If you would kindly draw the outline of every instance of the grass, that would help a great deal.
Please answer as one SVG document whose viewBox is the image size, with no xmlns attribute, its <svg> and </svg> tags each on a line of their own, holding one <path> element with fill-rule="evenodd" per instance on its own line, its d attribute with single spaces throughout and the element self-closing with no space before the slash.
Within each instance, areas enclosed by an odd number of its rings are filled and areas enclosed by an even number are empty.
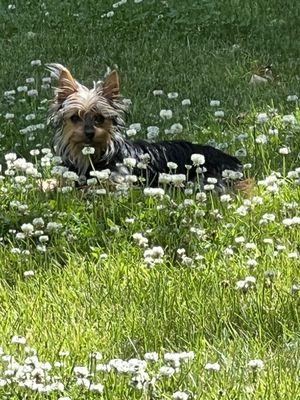
<svg viewBox="0 0 300 400">
<path fill-rule="evenodd" d="M 115 9 L 113 18 L 100 17 L 113 9 L 111 1 L 50 1 L 44 2 L 16 2 L 14 10 L 4 0 L 0 6 L 1 18 L 0 143 L 3 178 L 0 183 L 0 329 L 3 352 L 14 356 L 19 364 L 9 363 L 5 357 L 0 361 L 0 394 L 3 399 L 33 399 L 69 397 L 73 400 L 89 398 L 173 399 L 208 399 L 299 399 L 299 223 L 286 227 L 287 218 L 299 217 L 299 170 L 291 174 L 299 165 L 299 129 L 300 113 L 297 101 L 287 102 L 287 95 L 299 95 L 299 4 L 295 0 L 252 3 L 248 1 L 144 1 L 136 5 L 132 0 Z M 41 89 L 41 78 L 49 75 L 42 66 L 32 67 L 29 62 L 39 58 L 43 63 L 59 62 L 69 67 L 77 79 L 88 85 L 103 77 L 107 67 L 118 66 L 124 97 L 131 98 L 133 103 L 126 123 L 141 122 L 140 137 L 145 137 L 147 125 L 160 126 L 159 139 L 170 138 L 163 130 L 178 121 L 184 126 L 183 133 L 174 136 L 204 143 L 209 141 L 233 154 L 242 148 L 246 153 L 243 162 L 253 164 L 247 174 L 265 183 L 257 185 L 249 196 L 231 193 L 229 203 L 208 192 L 207 201 L 201 201 L 194 190 L 191 194 L 171 188 L 163 198 L 146 197 L 141 190 L 131 189 L 128 196 L 100 195 L 73 190 L 69 193 L 40 192 L 36 178 L 28 176 L 25 184 L 16 184 L 15 178 L 5 175 L 5 154 L 14 152 L 32 162 L 46 179 L 51 176 L 51 167 L 41 155 L 31 156 L 29 150 L 50 147 L 52 129 L 46 126 L 22 135 L 19 130 L 46 121 L 48 102 L 52 97 L 52 89 Z M 95 364 L 106 363 L 115 358 L 143 358 L 145 352 L 158 352 L 159 362 L 147 364 L 150 378 L 157 377 L 156 383 L 144 390 L 136 389 L 130 379 L 142 374 L 120 373 L 120 368 L 113 367 L 114 372 L 95 372 Z M 26 378 L 20 366 L 33 350 L 11 342 L 14 335 L 25 337 L 29 346 L 35 348 L 40 361 L 50 361 L 52 369 L 35 361 L 35 366 L 43 369 L 33 378 L 32 366 L 28 376 L 27 388 L 21 387 Z M 177 372 L 170 378 L 162 377 L 158 370 L 165 364 L 164 353 L 194 351 L 195 359 L 181 363 Z M 132 237 L 139 231 L 148 239 L 149 248 L 160 245 L 164 252 L 161 262 L 150 268 L 144 263 L 144 250 Z M 88 366 L 90 381 L 105 385 L 103 394 L 92 392 L 89 384 L 76 386 L 74 366 Z M 253 73 L 261 74 L 261 68 L 272 63 L 274 78 L 265 85 L 250 87 L 249 81 Z M 3 92 L 21 87 L 30 76 L 36 80 L 27 87 L 39 90 L 36 98 L 23 93 L 7 96 Z M 34 228 L 37 233 L 17 239 L 23 224 L 33 222 L 34 218 L 43 218 L 44 226 Z M 63 393 L 48 387 L 49 394 L 43 393 L 47 376 L 59 376 L 65 387 Z M 179 93 L 178 100 L 152 96 L 153 89 Z M 163 122 L 159 116 L 160 109 L 173 109 L 173 119 Z M 264 368 L 251 368 L 248 363 L 256 358 L 264 361 Z M 258 113 L 268 113 L 268 122 L 261 124 L 257 123 Z M 297 119 L 295 124 L 284 123 L 282 115 L 292 115 Z M 269 177 L 273 170 L 282 174 L 276 181 L 272 186 Z M 209 106 L 211 98 L 221 100 L 220 108 Z M 206 363 L 219 363 L 220 371 L 210 370 Z M 278 152 L 284 145 L 291 149 L 286 157 Z M 217 120 L 213 113 L 223 109 L 225 117 Z M 39 238 L 44 235 L 50 238 L 43 249 Z M 89 354 L 97 351 L 103 354 L 102 362 Z M 61 224 L 57 229 L 46 228 L 49 221 Z M 183 107 L 180 100 L 191 98 L 191 106 Z M 267 144 L 259 144 L 256 139 L 266 134 Z M 35 120 L 27 120 L 29 114 L 35 114 Z M 250 281 L 236 285 L 250 275 Z M 278 134 L 270 134 L 270 129 L 278 129 Z M 69 357 L 60 353 L 64 350 L 70 351 Z M 7 113 L 14 113 L 14 118 L 8 120 Z M 183 248 L 185 258 L 176 251 Z M 26 271 L 33 271 L 33 276 L 26 276 Z M 41 382 L 40 389 L 32 385 Z"/>
</svg>

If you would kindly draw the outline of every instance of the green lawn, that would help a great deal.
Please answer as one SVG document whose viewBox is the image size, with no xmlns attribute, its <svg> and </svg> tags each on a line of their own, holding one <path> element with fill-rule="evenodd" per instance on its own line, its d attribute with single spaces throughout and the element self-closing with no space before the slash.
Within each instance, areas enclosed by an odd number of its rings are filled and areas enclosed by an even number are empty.
<svg viewBox="0 0 300 400">
<path fill-rule="evenodd" d="M 138 4 L 131 0 L 114 8 L 112 1 L 27 1 L 0 3 L 0 162 L 2 166 L 0 191 L 0 399 L 7 399 L 174 399 L 300 399 L 299 374 L 300 208 L 300 112 L 299 108 L 300 84 L 300 4 L 297 0 L 251 1 L 144 0 Z M 46 125 L 48 105 L 54 94 L 47 81 L 49 74 L 44 65 L 56 61 L 67 66 L 78 80 L 89 86 L 103 77 L 108 67 L 118 68 L 123 96 L 132 100 L 126 126 L 140 122 L 142 128 L 137 137 L 146 138 L 148 125 L 161 128 L 157 140 L 179 138 L 213 144 L 233 154 L 240 154 L 241 160 L 252 166 L 244 173 L 258 182 L 251 194 L 229 192 L 229 197 L 220 197 L 208 191 L 206 199 L 194 189 L 187 191 L 170 188 L 162 198 L 148 197 L 140 189 L 131 188 L 126 195 L 89 193 L 74 189 L 70 192 L 41 192 L 36 176 L 25 171 L 30 165 L 19 161 L 19 167 L 13 166 L 14 153 L 32 163 L 43 178 L 50 178 L 53 164 L 47 148 L 51 147 L 52 129 Z M 263 76 L 266 65 L 272 65 L 272 76 L 265 84 L 252 86 L 249 82 L 253 74 Z M 148 265 L 144 252 L 159 246 L 155 265 Z M 182 123 L 183 131 L 177 134 L 164 133 L 174 123 Z M 172 109 L 173 119 L 163 121 L 159 115 L 161 109 Z M 215 111 L 224 111 L 224 118 L 215 118 Z M 32 97 L 22 88 L 38 90 Z M 210 100 L 220 100 L 220 106 L 210 106 Z M 164 91 L 163 96 L 153 96 L 153 90 Z M 179 93 L 176 99 L 167 98 L 172 91 Z M 182 106 L 183 99 L 190 99 L 192 105 Z M 148 238 L 147 248 L 137 243 Z M 41 60 L 41 65 L 31 66 L 32 60 Z M 39 154 L 31 155 L 34 148 L 40 150 Z"/>
</svg>

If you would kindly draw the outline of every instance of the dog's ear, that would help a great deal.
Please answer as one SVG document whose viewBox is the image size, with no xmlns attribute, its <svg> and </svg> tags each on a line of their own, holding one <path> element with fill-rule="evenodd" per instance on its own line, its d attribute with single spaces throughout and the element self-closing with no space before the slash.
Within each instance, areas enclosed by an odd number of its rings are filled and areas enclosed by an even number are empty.
<svg viewBox="0 0 300 400">
<path fill-rule="evenodd" d="M 102 92 L 103 96 L 111 100 L 117 99 L 119 97 L 120 91 L 119 78 L 118 74 L 116 70 L 113 70 L 105 79 L 103 83 L 102 90 Z"/>
<path fill-rule="evenodd" d="M 74 93 L 78 90 L 78 86 L 77 83 L 68 69 L 63 66 L 59 64 L 49 64 L 47 67 L 54 75 L 58 80 L 58 88 L 56 89 L 57 101 L 58 103 L 62 103 L 68 96 Z"/>
<path fill-rule="evenodd" d="M 76 82 L 69 70 L 65 68 L 60 73 L 58 82 L 59 84 L 59 89 L 57 93 L 57 100 L 62 103 L 67 97 L 76 92 L 78 87 Z"/>
</svg>

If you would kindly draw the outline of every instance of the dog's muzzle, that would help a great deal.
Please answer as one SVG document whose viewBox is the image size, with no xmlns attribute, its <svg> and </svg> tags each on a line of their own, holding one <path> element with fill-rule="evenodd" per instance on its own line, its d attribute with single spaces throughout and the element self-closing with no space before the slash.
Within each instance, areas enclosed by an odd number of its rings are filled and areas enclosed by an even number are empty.
<svg viewBox="0 0 300 400">
<path fill-rule="evenodd" d="M 84 133 L 85 131 L 85 137 L 86 135 L 87 139 L 91 140 L 93 139 L 95 135 L 95 131 L 93 127 L 89 126 L 85 126 Z"/>
</svg>

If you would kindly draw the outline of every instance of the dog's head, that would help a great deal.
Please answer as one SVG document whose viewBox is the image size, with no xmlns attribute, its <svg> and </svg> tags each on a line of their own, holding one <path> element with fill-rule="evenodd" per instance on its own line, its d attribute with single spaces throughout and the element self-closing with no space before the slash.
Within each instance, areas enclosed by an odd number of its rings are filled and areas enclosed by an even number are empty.
<svg viewBox="0 0 300 400">
<path fill-rule="evenodd" d="M 50 118 L 53 122 L 55 127 L 54 145 L 57 153 L 67 162 L 72 163 L 78 170 L 79 174 L 85 174 L 89 164 L 88 160 L 82 153 L 82 149 L 86 146 L 92 146 L 95 150 L 93 157 L 95 161 L 102 159 L 109 159 L 114 152 L 116 143 L 122 140 L 118 130 L 123 126 L 122 114 L 124 110 L 124 106 L 121 100 L 119 90 L 119 78 L 116 71 L 111 72 L 101 84 L 94 84 L 93 88 L 89 89 L 75 80 L 68 69 L 59 64 L 50 64 L 48 67 L 58 79 L 58 85 L 55 90 L 55 96 L 54 101 L 50 109 Z"/>
</svg>

